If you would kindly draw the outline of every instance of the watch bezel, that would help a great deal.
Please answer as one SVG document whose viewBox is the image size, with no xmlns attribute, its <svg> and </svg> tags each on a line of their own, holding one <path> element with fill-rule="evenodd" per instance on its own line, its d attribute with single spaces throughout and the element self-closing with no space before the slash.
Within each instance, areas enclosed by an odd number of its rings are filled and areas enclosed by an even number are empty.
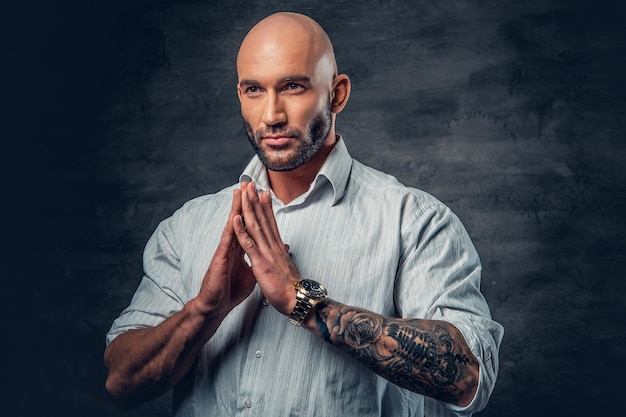
<svg viewBox="0 0 626 417">
<path fill-rule="evenodd" d="M 311 300 L 320 301 L 326 298 L 328 294 L 327 289 L 320 283 L 316 281 L 308 279 L 302 279 L 296 283 L 296 291 L 302 293 L 311 299 Z M 310 289 L 309 285 L 315 287 Z M 317 295 L 317 291 L 319 291 L 319 295 Z"/>
</svg>

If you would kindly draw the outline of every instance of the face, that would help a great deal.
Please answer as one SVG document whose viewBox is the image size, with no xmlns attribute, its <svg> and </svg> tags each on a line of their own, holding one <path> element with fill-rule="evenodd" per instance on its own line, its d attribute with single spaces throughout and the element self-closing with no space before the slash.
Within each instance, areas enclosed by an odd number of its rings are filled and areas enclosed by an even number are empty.
<svg viewBox="0 0 626 417">
<path fill-rule="evenodd" d="M 237 64 L 239 77 L 238 90 L 244 127 L 251 143 L 260 159 L 268 169 L 275 171 L 288 171 L 301 167 L 315 157 L 326 142 L 327 138 L 332 136 L 334 116 L 331 110 L 331 90 L 334 70 L 332 60 L 325 56 L 302 46 L 302 42 L 291 42 L 282 38 L 280 42 L 250 42 L 240 50 Z"/>
<path fill-rule="evenodd" d="M 261 127 L 255 131 L 247 120 L 243 117 L 243 123 L 250 142 L 259 158 L 268 169 L 275 171 L 287 171 L 299 168 L 315 156 L 323 144 L 331 129 L 332 123 L 332 115 L 330 107 L 330 100 L 325 106 L 307 125 L 303 131 L 296 127 L 283 124 Z M 290 138 L 285 141 L 281 138 Z"/>
</svg>

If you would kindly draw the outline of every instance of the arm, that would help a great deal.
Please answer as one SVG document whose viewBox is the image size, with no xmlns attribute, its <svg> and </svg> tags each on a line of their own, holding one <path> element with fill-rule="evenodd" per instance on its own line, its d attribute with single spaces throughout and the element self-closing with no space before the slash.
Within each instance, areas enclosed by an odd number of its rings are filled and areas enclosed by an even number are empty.
<svg viewBox="0 0 626 417">
<path fill-rule="evenodd" d="M 196 359 L 201 348 L 217 329 L 222 318 L 218 316 L 213 317 L 201 313 L 196 305 L 196 300 L 192 300 L 179 312 L 167 319 L 158 326 L 140 329 L 130 330 L 120 335 L 109 344 L 105 351 L 104 360 L 109 372 L 105 386 L 117 406 L 123 409 L 129 409 L 137 406 L 166 392 L 181 380 L 191 367 Z"/>
<path fill-rule="evenodd" d="M 396 384 L 410 390 L 461 406 L 469 405 L 478 387 L 479 364 L 458 329 L 445 321 L 422 320 L 385 317 L 359 308 L 346 306 L 332 300 L 327 300 L 316 307 L 316 314 L 309 314 L 303 326 L 343 351 L 351 355 L 383 377 Z M 295 304 L 294 283 L 300 279 L 297 269 L 284 248 L 273 215 L 271 199 L 267 193 L 257 194 L 253 184 L 242 184 L 242 216 L 235 216 L 235 232 L 240 243 L 250 257 L 255 277 L 267 299 L 281 313 L 287 315 L 293 310 Z"/>
<path fill-rule="evenodd" d="M 186 304 L 182 310 L 174 314 L 157 326 L 127 331 L 113 340 L 105 350 L 104 361 L 109 370 L 106 386 L 114 401 L 121 408 L 132 408 L 167 391 L 179 382 L 194 364 L 202 347 L 212 337 L 227 314 L 250 294 L 255 286 L 255 282 L 249 267 L 243 260 L 244 253 L 234 236 L 232 223 L 234 215 L 240 212 L 241 197 L 234 198 L 230 213 L 219 243 L 203 281 L 198 295 Z"/>
<path fill-rule="evenodd" d="M 451 324 L 444 321 L 392 318 L 379 315 L 363 309 L 344 305 L 332 300 L 327 300 L 316 307 L 314 314 L 310 314 L 304 323 L 305 327 L 334 346 L 352 356 L 384 378 L 397 385 L 409 390 L 443 401 L 464 407 L 472 401 L 478 385 L 479 373 L 478 363 L 459 331 Z"/>
</svg>

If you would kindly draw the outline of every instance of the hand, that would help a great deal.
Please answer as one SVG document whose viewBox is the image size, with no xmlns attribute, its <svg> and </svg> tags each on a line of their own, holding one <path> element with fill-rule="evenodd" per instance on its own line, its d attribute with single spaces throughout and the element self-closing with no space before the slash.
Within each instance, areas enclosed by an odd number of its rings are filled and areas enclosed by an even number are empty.
<svg viewBox="0 0 626 417">
<path fill-rule="evenodd" d="M 194 300 L 196 306 L 201 313 L 223 318 L 236 306 L 250 295 L 256 283 L 252 270 L 244 260 L 244 252 L 234 234 L 234 218 L 241 215 L 241 196 L 238 189 L 234 194 L 230 213 L 222 234 L 220 241 L 205 275 L 198 295 Z"/>
<path fill-rule="evenodd" d="M 240 192 L 242 208 L 242 214 L 234 216 L 234 231 L 239 243 L 250 259 L 253 274 L 267 300 L 281 313 L 287 315 L 291 313 L 296 304 L 295 289 L 294 284 L 301 279 L 299 272 L 292 260 L 288 250 L 288 246 L 282 242 L 273 212 L 271 197 L 267 191 L 258 195 L 256 191 L 255 184 L 243 182 L 241 186 L 241 190 L 235 191 L 236 196 Z"/>
</svg>

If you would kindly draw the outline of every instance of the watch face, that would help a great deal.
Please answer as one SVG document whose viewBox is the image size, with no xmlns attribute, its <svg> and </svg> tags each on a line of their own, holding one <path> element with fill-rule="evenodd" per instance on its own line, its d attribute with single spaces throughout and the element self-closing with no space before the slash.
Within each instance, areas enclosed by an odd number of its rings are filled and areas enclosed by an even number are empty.
<svg viewBox="0 0 626 417">
<path fill-rule="evenodd" d="M 312 298 L 324 298 L 327 294 L 325 289 L 318 283 L 314 281 L 310 280 L 302 280 L 301 283 L 302 288 L 307 291 Z"/>
</svg>

